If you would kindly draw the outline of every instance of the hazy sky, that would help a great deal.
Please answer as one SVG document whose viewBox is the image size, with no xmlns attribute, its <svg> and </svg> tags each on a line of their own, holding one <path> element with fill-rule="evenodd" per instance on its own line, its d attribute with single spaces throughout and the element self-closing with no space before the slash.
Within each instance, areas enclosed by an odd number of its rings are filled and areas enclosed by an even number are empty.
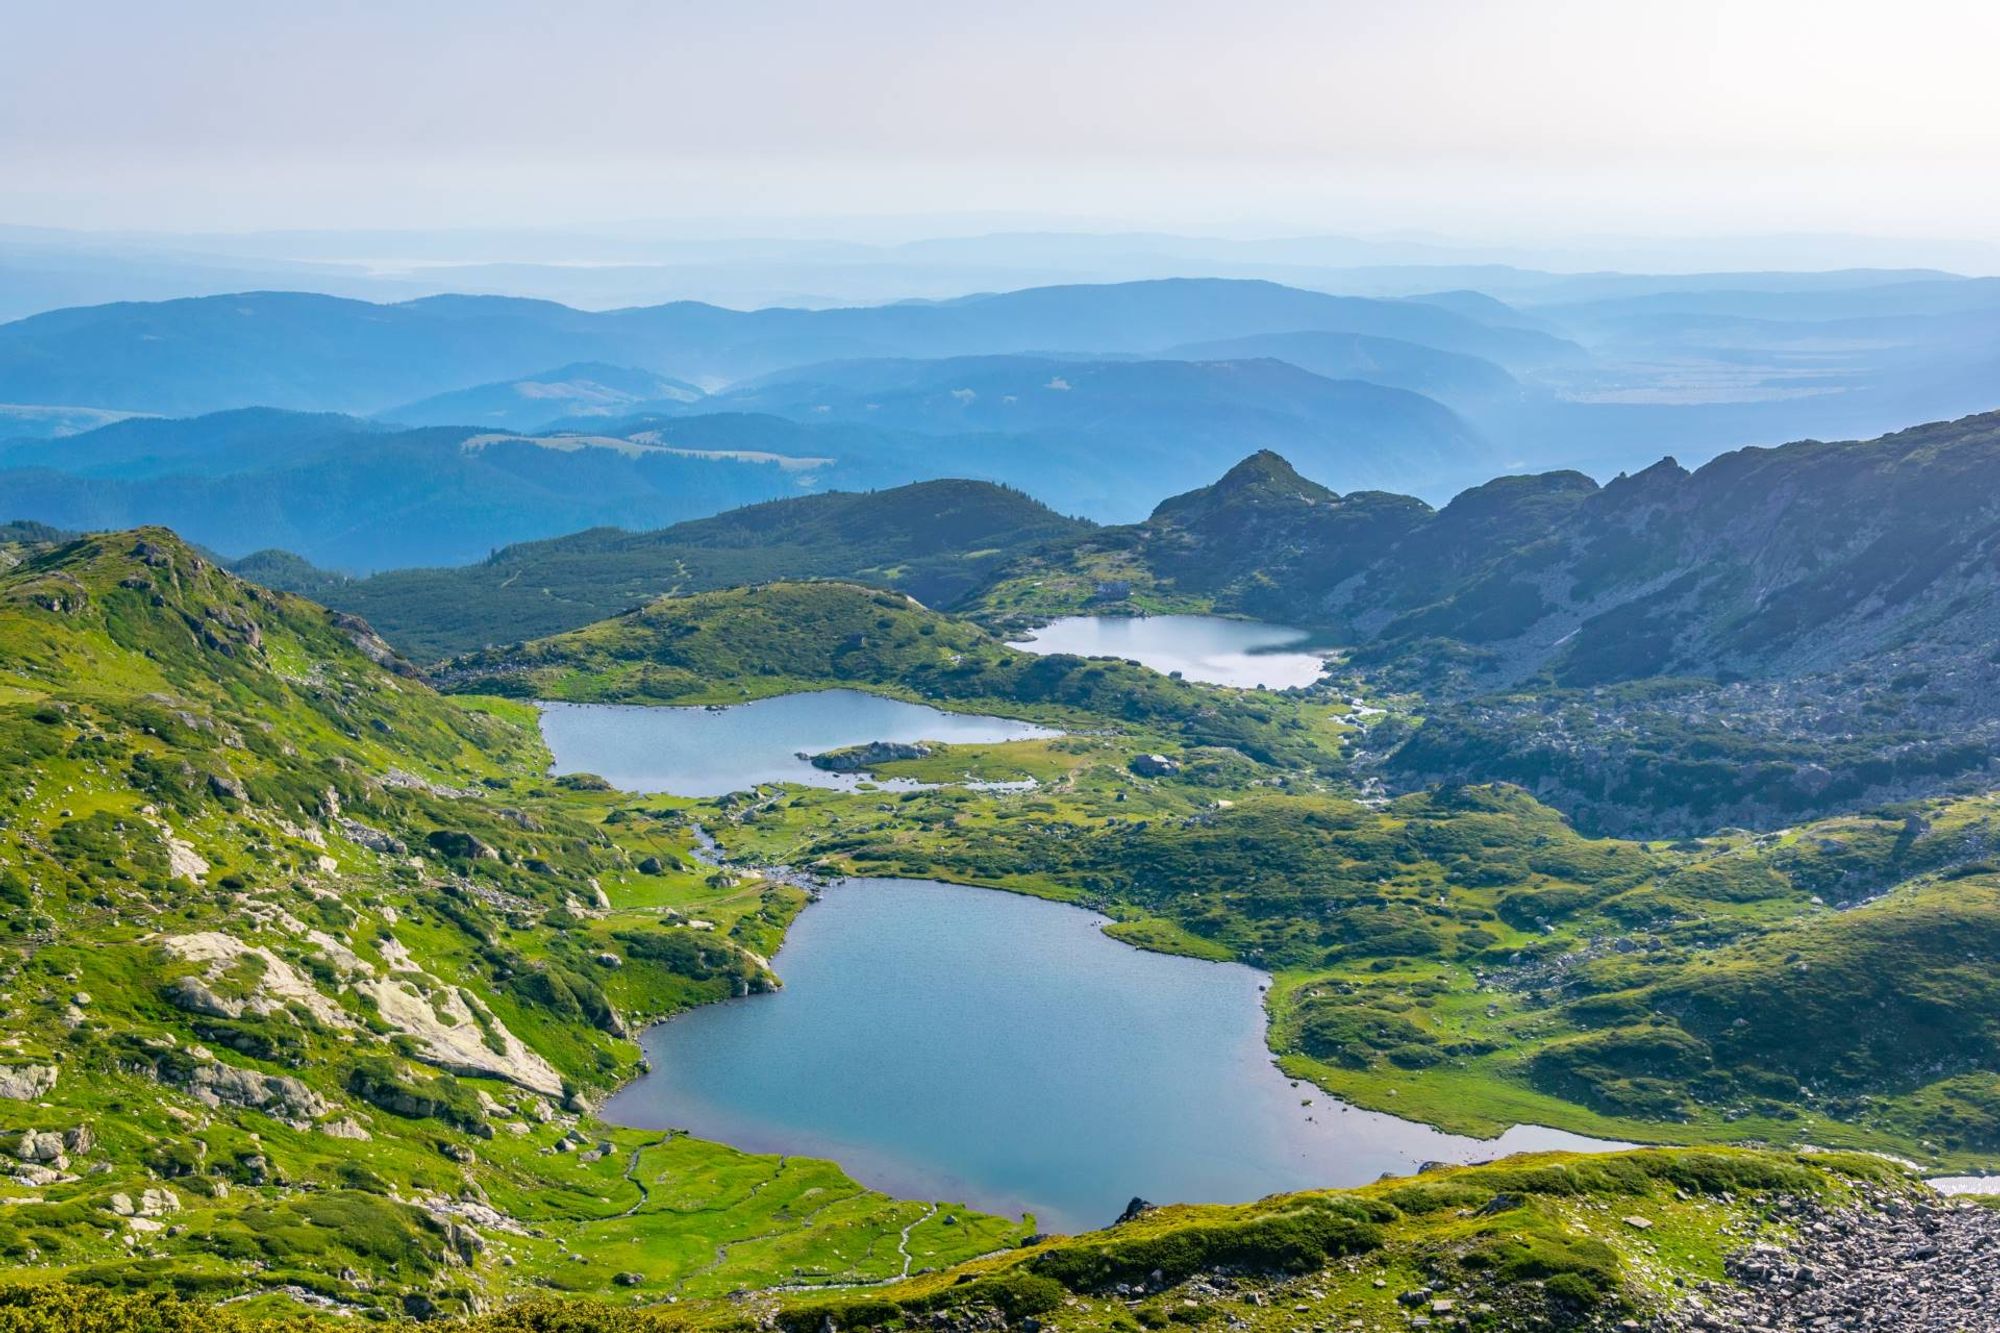
<svg viewBox="0 0 2000 1333">
<path fill-rule="evenodd" d="M 1806 230 L 2000 239 L 2000 5 L 1988 0 L 1062 0 L 772 0 L 520 3 L 515 0 L 0 0 L 0 222 L 145 229 L 562 224 L 637 218 L 757 219 L 763 229 L 818 215 L 984 212 L 1042 221 L 1267 231 L 1424 229 L 1496 239 L 1599 231 L 1656 234 Z"/>
</svg>

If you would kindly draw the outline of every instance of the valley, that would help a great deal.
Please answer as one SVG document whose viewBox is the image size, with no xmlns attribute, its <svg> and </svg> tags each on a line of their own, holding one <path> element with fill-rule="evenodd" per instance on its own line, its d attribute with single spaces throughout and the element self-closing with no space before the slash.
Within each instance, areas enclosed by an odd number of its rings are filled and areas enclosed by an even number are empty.
<svg viewBox="0 0 2000 1333">
<path fill-rule="evenodd" d="M 1251 695 L 1239 704 L 1243 742 L 1220 746 L 1207 718 L 1195 734 L 1137 719 L 1112 736 L 1077 724 L 1134 711 L 1102 685 L 1086 704 L 1037 702 L 1033 715 L 1071 720 L 1073 740 L 949 748 L 875 766 L 878 777 L 927 780 L 928 788 L 887 793 L 794 790 L 736 804 L 714 835 L 743 862 L 987 884 L 1088 903 L 1117 917 L 1115 937 L 1197 957 L 1236 958 L 1273 971 L 1273 1039 L 1293 1071 L 1356 1103 L 1486 1135 L 1523 1120 L 1605 1137 L 1700 1142 L 1751 1138 L 1884 1148 L 1939 1162 L 1986 1141 L 1994 1110 L 1982 1046 L 1936 1049 L 1918 1031 L 1967 1032 L 1960 1020 L 1926 1013 L 1924 962 L 1876 992 L 1880 1018 L 1827 1045 L 1833 1013 L 1854 1002 L 1857 962 L 1910 930 L 1936 929 L 1983 957 L 1995 902 L 1980 876 L 1991 816 L 1985 798 L 1938 800 L 1905 817 L 1831 820 L 1783 835 L 1727 834 L 1683 846 L 1578 837 L 1555 812 L 1506 787 L 1457 787 L 1371 803 L 1340 794 L 1341 749 L 1358 725 L 1338 694 Z M 834 585 L 772 586 L 741 597 L 752 619 L 738 630 L 715 599 L 700 616 L 721 662 L 755 639 L 766 598 L 822 605 L 829 641 L 852 623 L 842 604 L 874 609 L 876 642 L 834 678 L 953 701 L 1003 700 L 1004 669 L 938 663 L 920 630 L 934 615 Z M 656 634 L 650 616 L 525 649 L 538 696 L 657 698 L 655 680 L 605 676 L 567 663 L 638 656 L 666 671 L 664 649 L 635 654 L 628 636 Z M 1037 778 L 1029 791 L 978 793 L 952 780 Z M 1158 752 L 1172 771 L 1143 777 L 1135 760 Z M 1735 1018 L 1791 1010 L 1766 1033 Z M 470 676 L 470 688 L 513 689 L 504 678 Z M 1810 1031 L 1816 1045 L 1788 1050 L 1785 1034 Z"/>
</svg>

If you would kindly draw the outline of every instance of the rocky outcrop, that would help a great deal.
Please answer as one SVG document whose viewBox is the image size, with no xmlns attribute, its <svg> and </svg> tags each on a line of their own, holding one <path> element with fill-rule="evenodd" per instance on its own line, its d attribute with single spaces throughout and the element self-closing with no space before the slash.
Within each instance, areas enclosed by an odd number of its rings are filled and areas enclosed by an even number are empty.
<svg viewBox="0 0 2000 1333">
<path fill-rule="evenodd" d="M 185 976 L 176 979 L 162 988 L 162 995 L 170 1003 L 188 1012 L 206 1016 L 230 1019 L 239 1018 L 244 1011 L 244 1003 L 220 996 L 199 977 Z"/>
<path fill-rule="evenodd" d="M 498 860 L 498 854 L 493 848 L 471 833 L 457 830 L 437 830 L 427 835 L 425 841 L 427 848 L 434 854 L 448 859 L 465 860 Z"/>
<path fill-rule="evenodd" d="M 167 852 L 170 876 L 199 884 L 204 881 L 211 867 L 209 862 L 198 853 L 191 843 L 174 835 L 171 829 L 163 824 L 159 826 Z"/>
<path fill-rule="evenodd" d="M 355 844 L 367 850 L 381 854 L 400 855 L 407 852 L 407 847 L 401 840 L 388 833 L 356 820 L 348 818 L 338 818 L 338 826 L 342 834 Z"/>
<path fill-rule="evenodd" d="M 453 987 L 437 986 L 426 996 L 410 980 L 396 979 L 367 979 L 356 984 L 356 991 L 372 999 L 382 1020 L 415 1042 L 415 1058 L 453 1073 L 498 1077 L 544 1095 L 561 1097 L 562 1077 L 541 1056 L 527 1047 L 493 1015 L 474 1012 L 463 993 Z"/>
<path fill-rule="evenodd" d="M 378 634 L 366 620 L 356 615 L 340 612 L 328 612 L 331 624 L 344 634 L 353 646 L 377 665 L 400 676 L 414 677 L 419 674 L 415 667 Z"/>
<path fill-rule="evenodd" d="M 6 1150 L 15 1161 L 7 1173 L 15 1182 L 33 1187 L 40 1187 L 75 1178 L 69 1174 L 72 1157 L 88 1153 L 95 1145 L 95 1137 L 89 1126 L 78 1126 L 64 1132 L 25 1130 L 13 1136 Z"/>
<path fill-rule="evenodd" d="M 498 1077 L 545 1095 L 561 1096 L 561 1076 L 483 1007 L 476 1011 L 464 992 L 419 972 L 399 942 L 382 952 L 394 975 L 382 978 L 347 948 L 316 932 L 310 936 L 343 971 L 353 992 L 371 1001 L 380 1020 L 413 1042 L 413 1057 L 453 1073 Z M 357 1026 L 344 1009 L 278 954 L 217 931 L 162 938 L 159 943 L 176 958 L 209 965 L 202 975 L 178 978 L 163 987 L 165 998 L 186 1011 L 221 1018 L 274 1015 L 289 1005 L 298 1005 L 327 1027 L 351 1031 Z M 240 961 L 254 958 L 261 966 L 250 970 L 249 993 L 241 1000 L 217 992 L 213 983 L 235 972 Z"/>
<path fill-rule="evenodd" d="M 262 965 L 249 993 L 242 1003 L 242 1011 L 266 1016 L 296 1003 L 320 1022 L 332 1028 L 351 1028 L 354 1024 L 344 1011 L 290 964 L 265 947 L 249 945 L 222 932 L 209 931 L 162 938 L 159 943 L 171 954 L 186 961 L 207 963 L 202 979 L 205 986 L 233 970 L 242 959 L 254 958 Z"/>
<path fill-rule="evenodd" d="M 56 1131 L 22 1131 L 15 1141 L 12 1151 L 15 1158 L 23 1162 L 48 1165 L 60 1170 L 67 1166 L 67 1154 L 64 1136 Z"/>
<path fill-rule="evenodd" d="M 455 787 L 419 776 L 400 769 L 390 769 L 376 780 L 381 787 L 394 790 L 414 790 L 445 799 L 471 799 L 484 795 L 479 789 Z"/>
<path fill-rule="evenodd" d="M 215 1062 L 199 1062 L 179 1078 L 179 1086 L 197 1100 L 211 1107 L 238 1107 L 260 1111 L 296 1127 L 303 1127 L 327 1112 L 330 1107 L 323 1096 L 303 1082 L 290 1076 L 269 1074 Z"/>
<path fill-rule="evenodd" d="M 934 752 L 929 745 L 922 742 L 873 741 L 863 745 L 848 747 L 809 756 L 808 760 L 813 767 L 825 771 L 840 773 L 852 773 L 866 771 L 885 763 L 929 757 Z"/>
<path fill-rule="evenodd" d="M 319 1123 L 316 1128 L 322 1133 L 335 1138 L 359 1141 L 366 1141 L 372 1139 L 372 1134 L 351 1115 Z"/>
<path fill-rule="evenodd" d="M 0 1065 L 0 1098 L 19 1101 L 37 1101 L 53 1089 L 58 1081 L 59 1072 L 56 1066 L 47 1064 L 19 1064 L 15 1065 Z"/>
<path fill-rule="evenodd" d="M 136 1201 L 129 1194 L 122 1192 L 114 1193 L 107 1202 L 108 1210 L 118 1216 L 155 1218 L 182 1211 L 181 1199 L 170 1188 L 144 1188 Z"/>
</svg>

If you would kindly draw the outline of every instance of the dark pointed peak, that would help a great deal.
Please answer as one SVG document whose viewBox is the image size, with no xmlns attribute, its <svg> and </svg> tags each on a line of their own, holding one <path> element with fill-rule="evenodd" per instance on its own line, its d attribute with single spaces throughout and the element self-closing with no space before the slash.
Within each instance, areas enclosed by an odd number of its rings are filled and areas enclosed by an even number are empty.
<svg viewBox="0 0 2000 1333">
<path fill-rule="evenodd" d="M 1330 504 L 1340 500 L 1335 492 L 1301 476 L 1285 458 L 1271 450 L 1260 450 L 1238 463 L 1213 484 L 1165 500 L 1153 511 L 1154 520 L 1224 506 L 1273 503 Z"/>
<path fill-rule="evenodd" d="M 1635 474 L 1620 474 L 1604 487 L 1606 498 L 1654 494 L 1676 488 L 1693 474 L 1683 468 L 1673 456 L 1667 456 Z"/>
<path fill-rule="evenodd" d="M 1262 449 L 1250 455 L 1235 465 L 1215 484 L 1217 488 L 1255 484 L 1267 481 L 1309 484 L 1283 456 L 1269 449 Z"/>
</svg>

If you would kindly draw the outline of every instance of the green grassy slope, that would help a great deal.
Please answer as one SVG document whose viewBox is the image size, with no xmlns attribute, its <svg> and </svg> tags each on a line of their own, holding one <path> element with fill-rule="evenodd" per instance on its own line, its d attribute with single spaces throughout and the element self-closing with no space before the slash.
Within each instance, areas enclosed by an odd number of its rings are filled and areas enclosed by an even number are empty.
<svg viewBox="0 0 2000 1333">
<path fill-rule="evenodd" d="M 360 622 L 240 582 L 159 529 L 47 548 L 0 578 L 0 1075 L 0 1246 L 10 1283 L 60 1275 L 78 1283 L 226 1295 L 291 1287 L 354 1309 L 468 1310 L 524 1290 L 689 1297 L 775 1283 L 872 1280 L 994 1248 L 1020 1224 L 880 1197 L 824 1162 L 754 1157 L 680 1136 L 614 1130 L 591 1119 L 590 1103 L 639 1068 L 631 1033 L 652 1017 L 773 983 L 764 963 L 804 895 L 754 878 L 712 876 L 689 860 L 690 832 L 677 820 L 625 809 L 586 782 L 550 783 L 529 712 L 505 701 L 449 701 L 407 674 Z"/>
<path fill-rule="evenodd" d="M 1120 1331 L 1215 1324 L 1248 1329 L 1470 1327 L 1500 1330 L 1635 1327 L 1622 1321 L 1663 1308 L 1696 1282 L 1722 1279 L 1724 1257 L 1753 1236 L 1782 1237 L 1798 1202 L 1834 1204 L 1910 1188 L 1899 1169 L 1869 1158 L 1681 1150 L 1596 1156 L 1540 1155 L 1389 1180 L 1358 1189 L 1281 1195 L 1238 1207 L 1165 1207 L 1092 1235 L 1060 1240 L 860 1297 L 801 1303 L 777 1313 L 781 1329 L 917 1327 L 940 1311 L 970 1322 L 984 1310 L 1056 1320 L 1066 1329 Z"/>
</svg>

